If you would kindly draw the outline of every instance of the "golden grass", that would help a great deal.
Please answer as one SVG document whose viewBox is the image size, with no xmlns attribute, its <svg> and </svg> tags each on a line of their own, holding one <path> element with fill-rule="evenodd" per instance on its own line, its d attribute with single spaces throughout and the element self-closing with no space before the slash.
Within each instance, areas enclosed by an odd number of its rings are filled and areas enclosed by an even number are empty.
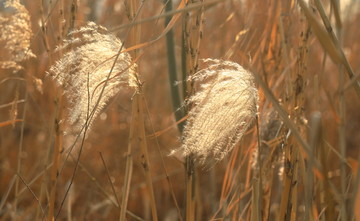
<svg viewBox="0 0 360 221">
<path fill-rule="evenodd" d="M 346 4 L 342 1 L 249 1 L 214 0 L 196 1 L 78 1 L 70 0 L 48 1 L 28 1 L 8 0 L 0 4 L 0 150 L 0 220 L 275 220 L 358 220 L 360 204 L 359 136 L 360 120 L 359 86 L 360 56 L 359 32 L 360 5 L 356 2 Z M 200 60 L 210 58 L 206 63 Z"/>
</svg>

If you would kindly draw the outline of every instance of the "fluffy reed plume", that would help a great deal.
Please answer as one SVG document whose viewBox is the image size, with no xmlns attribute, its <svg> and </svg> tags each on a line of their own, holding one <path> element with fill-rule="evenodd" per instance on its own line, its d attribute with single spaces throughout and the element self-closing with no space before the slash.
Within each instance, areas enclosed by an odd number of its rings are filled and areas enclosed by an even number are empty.
<svg viewBox="0 0 360 221">
<path fill-rule="evenodd" d="M 192 154 L 202 163 L 210 159 L 217 161 L 221 160 L 235 145 L 241 138 L 257 114 L 258 93 L 254 83 L 253 75 L 235 62 L 207 59 L 204 61 L 210 64 L 208 67 L 196 73 L 188 79 L 194 83 L 196 92 L 187 102 L 194 107 L 190 110 L 186 126 L 184 130 L 181 150 L 185 156 Z"/>
<path fill-rule="evenodd" d="M 0 17 L 0 45 L 4 53 L 0 62 L 0 68 L 7 69 L 13 69 L 14 71 L 18 71 L 22 69 L 22 67 L 19 63 L 31 57 L 35 57 L 35 55 L 31 52 L 30 47 L 30 41 L 32 33 L 30 22 L 30 17 L 29 13 L 25 7 L 20 4 L 19 0 L 8 0 L 3 4 L 9 13 L 3 13 Z"/>
<path fill-rule="evenodd" d="M 49 74 L 58 84 L 62 86 L 70 104 L 70 112 L 68 118 L 75 131 L 79 131 L 86 122 L 87 115 L 91 113 L 95 107 L 99 97 L 113 65 L 114 61 L 122 42 L 113 35 L 108 33 L 106 29 L 91 22 L 81 28 L 70 33 L 67 39 L 57 49 L 57 51 L 68 50 L 50 69 Z M 94 119 L 100 111 L 105 105 L 107 101 L 119 91 L 124 86 L 128 84 L 129 76 L 134 74 L 134 65 L 132 65 L 131 58 L 128 53 L 121 53 L 108 80 L 100 101 L 94 113 Z M 89 127 L 92 122 L 88 122 Z"/>
</svg>

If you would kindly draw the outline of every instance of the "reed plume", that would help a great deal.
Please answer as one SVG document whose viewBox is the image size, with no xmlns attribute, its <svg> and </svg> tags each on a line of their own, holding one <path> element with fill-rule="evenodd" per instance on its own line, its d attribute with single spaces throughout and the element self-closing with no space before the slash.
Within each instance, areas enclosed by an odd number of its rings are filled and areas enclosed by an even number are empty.
<svg viewBox="0 0 360 221">
<path fill-rule="evenodd" d="M 210 158 L 218 161 L 224 158 L 227 154 L 241 138 L 257 114 L 257 109 L 258 95 L 252 74 L 236 63 L 226 61 L 210 59 L 206 59 L 205 62 L 210 64 L 208 67 L 190 76 L 188 80 L 194 82 L 196 92 L 188 99 L 187 103 L 193 106 L 188 115 L 189 116 L 184 130 L 181 150 L 184 156 L 193 155 L 198 159 L 200 163 L 204 163 Z"/>
<path fill-rule="evenodd" d="M 29 12 L 27 10 L 18 0 L 7 0 L 4 5 L 8 12 L 0 15 L 0 45 L 2 49 L 5 53 L 0 60 L 0 68 L 5 69 L 13 69 L 15 73 L 23 68 L 20 63 L 30 58 L 35 56 L 30 49 L 30 42 L 32 35 Z"/>
<path fill-rule="evenodd" d="M 88 114 L 90 114 L 95 107 L 93 120 L 109 100 L 113 96 L 123 87 L 128 85 L 129 78 L 134 72 L 134 66 L 128 53 L 121 53 L 115 64 L 113 70 L 111 71 L 115 58 L 122 43 L 116 36 L 109 34 L 106 28 L 91 22 L 77 30 L 70 32 L 68 38 L 63 41 L 63 44 L 56 49 L 58 51 L 66 51 L 60 59 L 50 68 L 49 75 L 62 87 L 70 105 L 70 110 L 68 116 L 69 121 L 75 131 L 80 131 L 81 127 L 86 123 Z M 99 97 L 106 81 L 106 87 L 102 95 L 100 102 L 97 104 Z M 87 122 L 87 126 L 91 127 L 91 122 Z"/>
</svg>

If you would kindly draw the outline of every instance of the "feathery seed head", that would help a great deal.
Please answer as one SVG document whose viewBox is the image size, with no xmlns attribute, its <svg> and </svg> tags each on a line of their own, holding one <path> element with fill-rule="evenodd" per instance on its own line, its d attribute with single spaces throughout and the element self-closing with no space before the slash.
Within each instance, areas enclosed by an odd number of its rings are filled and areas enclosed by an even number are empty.
<svg viewBox="0 0 360 221">
<path fill-rule="evenodd" d="M 80 131 L 81 127 L 86 123 L 87 116 L 89 116 L 95 107 L 94 119 L 109 99 L 117 93 L 120 89 L 128 84 L 129 75 L 134 74 L 134 64 L 132 64 L 130 55 L 127 53 L 121 53 L 118 58 L 112 71 L 111 70 L 115 59 L 122 42 L 113 35 L 108 33 L 104 27 L 99 26 L 90 21 L 86 26 L 71 32 L 66 40 L 57 49 L 57 51 L 67 51 L 50 69 L 49 74 L 56 82 L 64 88 L 64 92 L 68 99 L 71 107 L 69 118 L 70 123 L 75 127 L 75 131 Z M 105 84 L 105 89 L 98 104 L 97 103 Z M 89 127 L 92 122 L 88 122 Z"/>
<path fill-rule="evenodd" d="M 255 117 L 257 113 L 258 94 L 252 74 L 236 63 L 228 61 L 224 61 L 211 59 L 206 59 L 205 62 L 210 64 L 208 67 L 200 71 L 189 77 L 189 80 L 193 81 L 197 86 L 195 94 L 190 97 L 187 103 L 193 106 L 189 113 L 189 116 L 184 130 L 181 150 L 185 156 L 192 154 L 203 164 L 209 159 L 213 159 L 217 161 L 222 160 L 241 138 Z"/>
<path fill-rule="evenodd" d="M 3 48 L 7 54 L 6 53 L 5 59 L 0 59 L 0 68 L 7 69 L 12 69 L 16 72 L 24 68 L 19 64 L 19 63 L 28 59 L 35 56 L 30 49 L 30 41 L 32 34 L 29 12 L 27 10 L 24 6 L 20 4 L 19 0 L 7 0 L 4 4 L 6 8 L 10 10 L 11 14 L 9 15 L 0 15 L 0 44 Z"/>
</svg>

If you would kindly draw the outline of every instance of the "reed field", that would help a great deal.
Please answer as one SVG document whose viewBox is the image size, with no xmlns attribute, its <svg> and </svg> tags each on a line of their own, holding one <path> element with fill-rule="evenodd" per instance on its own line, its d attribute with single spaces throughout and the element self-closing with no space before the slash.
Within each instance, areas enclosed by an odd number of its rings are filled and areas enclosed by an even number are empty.
<svg viewBox="0 0 360 221">
<path fill-rule="evenodd" d="M 347 221 L 360 220 L 360 150 L 360 2 L 355 0 L 122 0 L 0 0 L 0 220 L 155 220 L 174 221 L 226 220 Z"/>
</svg>

